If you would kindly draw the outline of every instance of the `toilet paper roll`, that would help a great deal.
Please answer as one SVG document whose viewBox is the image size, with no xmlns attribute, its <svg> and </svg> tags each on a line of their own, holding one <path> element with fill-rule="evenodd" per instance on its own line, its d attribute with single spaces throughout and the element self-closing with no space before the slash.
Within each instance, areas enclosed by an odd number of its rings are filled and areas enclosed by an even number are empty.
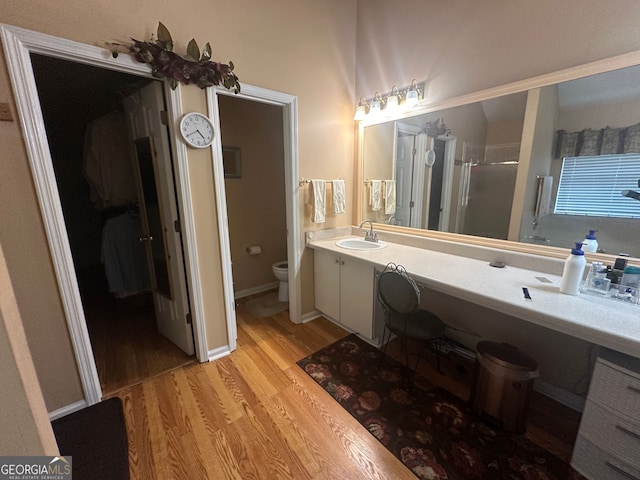
<svg viewBox="0 0 640 480">
<path fill-rule="evenodd" d="M 258 245 L 253 245 L 255 246 L 250 246 L 246 247 L 246 250 L 247 254 L 252 255 L 257 255 L 261 253 L 261 247 Z"/>
</svg>

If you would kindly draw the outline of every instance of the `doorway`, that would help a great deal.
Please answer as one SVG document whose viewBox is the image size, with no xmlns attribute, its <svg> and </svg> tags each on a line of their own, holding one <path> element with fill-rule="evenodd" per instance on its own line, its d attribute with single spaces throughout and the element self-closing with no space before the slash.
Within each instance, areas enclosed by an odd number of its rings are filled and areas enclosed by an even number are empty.
<svg viewBox="0 0 640 480">
<path fill-rule="evenodd" d="M 272 266 L 287 263 L 287 238 L 283 114 L 282 106 L 221 94 L 218 98 L 220 121 L 220 135 L 222 140 L 226 199 L 234 285 L 234 297 L 238 299 L 268 292 L 253 300 L 257 311 L 281 312 L 288 309 L 288 301 L 280 300 L 274 289 L 279 287 Z"/>
<path fill-rule="evenodd" d="M 144 228 L 159 223 L 159 210 L 147 193 L 149 183 L 155 187 L 154 170 L 150 148 L 133 147 L 126 127 L 124 107 L 127 98 L 135 98 L 138 91 L 159 85 L 159 81 L 32 53 L 31 60 L 45 127 L 86 323 L 102 392 L 106 394 L 194 361 L 192 336 L 186 353 L 159 332 L 154 291 L 169 291 L 170 282 L 166 267 L 161 269 L 156 255 L 146 255 Z M 142 175 L 140 182 L 134 166 L 138 158 L 139 172 L 150 171 L 150 175 Z M 170 197 L 175 206 L 175 191 L 170 191 Z M 165 243 L 155 241 L 153 251 Z M 158 221 L 152 221 L 154 211 Z M 181 265 L 184 285 L 184 265 Z M 105 156 L 112 160 L 104 163 Z"/>
<path fill-rule="evenodd" d="M 97 67 L 106 71 L 117 71 L 143 78 L 152 78 L 149 67 L 123 55 L 114 60 L 104 49 L 0 23 L 0 33 L 23 132 L 27 154 L 53 265 L 84 395 L 83 400 L 51 413 L 52 419 L 100 401 L 102 394 L 88 334 L 61 205 L 32 68 L 30 54 L 35 53 Z M 183 237 L 192 316 L 193 332 L 197 359 L 201 362 L 217 359 L 230 353 L 236 346 L 236 328 L 231 269 L 230 248 L 228 237 L 222 161 L 214 161 L 223 157 L 221 143 L 216 139 L 212 148 L 213 159 L 214 211 L 216 216 L 222 272 L 222 292 L 225 314 L 224 322 L 227 335 L 227 343 L 209 350 L 207 341 L 205 294 L 202 284 L 208 270 L 201 270 L 198 244 L 196 240 L 196 225 L 187 149 L 184 144 L 176 143 L 173 150 L 178 201 L 183 218 Z M 288 94 L 245 84 L 238 97 L 279 105 L 283 107 L 285 176 L 289 272 L 289 308 L 291 322 L 298 323 L 304 321 L 302 314 L 300 269 L 304 245 L 301 241 L 299 205 L 296 199 L 298 191 L 297 120 L 297 97 Z M 165 90 L 168 124 L 171 131 L 183 114 L 181 89 L 180 85 L 174 90 Z M 225 90 L 209 88 L 206 92 L 207 110 L 218 132 L 220 127 L 217 102 L 218 93 L 231 94 Z"/>
</svg>

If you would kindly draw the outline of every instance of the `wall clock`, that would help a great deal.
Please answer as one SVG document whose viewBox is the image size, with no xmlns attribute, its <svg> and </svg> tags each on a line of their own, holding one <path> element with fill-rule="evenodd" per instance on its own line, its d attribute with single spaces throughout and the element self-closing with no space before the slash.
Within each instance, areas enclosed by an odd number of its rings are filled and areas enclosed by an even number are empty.
<svg viewBox="0 0 640 480">
<path fill-rule="evenodd" d="M 190 146 L 196 148 L 206 148 L 212 144 L 214 136 L 214 129 L 213 124 L 207 116 L 197 112 L 192 112 L 185 114 L 180 123 L 180 132 L 185 142 Z"/>
</svg>

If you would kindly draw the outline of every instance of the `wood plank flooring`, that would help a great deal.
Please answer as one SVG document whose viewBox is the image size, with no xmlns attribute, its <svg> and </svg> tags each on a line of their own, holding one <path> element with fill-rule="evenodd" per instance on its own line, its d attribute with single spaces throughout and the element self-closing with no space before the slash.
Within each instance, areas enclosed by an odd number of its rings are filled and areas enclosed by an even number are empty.
<svg viewBox="0 0 640 480">
<path fill-rule="evenodd" d="M 415 480 L 415 476 L 295 364 L 297 360 L 345 336 L 347 332 L 322 318 L 300 325 L 291 324 L 287 312 L 267 318 L 254 318 L 239 305 L 237 310 L 238 326 L 238 349 L 229 356 L 208 364 L 192 364 L 119 391 L 115 394 L 123 400 L 129 439 L 130 470 L 132 479 L 296 479 L 367 479 Z M 570 450 L 570 445 L 548 433 L 558 450 Z M 563 419 L 563 425 L 570 429 L 577 427 Z"/>
<path fill-rule="evenodd" d="M 196 361 L 194 356 L 189 356 L 163 336 L 157 331 L 153 302 L 149 294 L 115 300 L 106 291 L 96 290 L 89 295 L 85 293 L 83 304 L 94 356 L 103 394 L 108 395 L 124 387 L 132 385 L 174 369 Z"/>
</svg>

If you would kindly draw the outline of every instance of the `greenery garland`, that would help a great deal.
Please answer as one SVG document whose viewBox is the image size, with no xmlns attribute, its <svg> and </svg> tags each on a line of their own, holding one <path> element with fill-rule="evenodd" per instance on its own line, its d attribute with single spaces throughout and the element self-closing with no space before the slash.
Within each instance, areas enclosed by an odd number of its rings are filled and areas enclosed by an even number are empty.
<svg viewBox="0 0 640 480">
<path fill-rule="evenodd" d="M 433 138 L 437 138 L 438 136 L 448 134 L 450 133 L 450 129 L 447 128 L 442 118 L 438 118 L 430 122 L 426 121 L 420 132 L 421 133 L 426 133 L 426 135 Z"/>
<path fill-rule="evenodd" d="M 173 53 L 173 42 L 170 31 L 159 21 L 156 40 L 144 41 L 132 39 L 132 45 L 124 45 L 116 43 L 110 43 L 112 54 L 115 59 L 119 55 L 119 50 L 123 49 L 138 61 L 150 65 L 154 76 L 160 78 L 168 78 L 172 89 L 176 88 L 179 82 L 186 85 L 194 84 L 203 89 L 215 85 L 222 85 L 229 90 L 234 89 L 235 93 L 239 93 L 241 88 L 238 77 L 233 73 L 234 63 L 225 64 L 211 60 L 211 47 L 208 42 L 201 52 L 194 38 L 188 44 L 186 57 Z"/>
</svg>

